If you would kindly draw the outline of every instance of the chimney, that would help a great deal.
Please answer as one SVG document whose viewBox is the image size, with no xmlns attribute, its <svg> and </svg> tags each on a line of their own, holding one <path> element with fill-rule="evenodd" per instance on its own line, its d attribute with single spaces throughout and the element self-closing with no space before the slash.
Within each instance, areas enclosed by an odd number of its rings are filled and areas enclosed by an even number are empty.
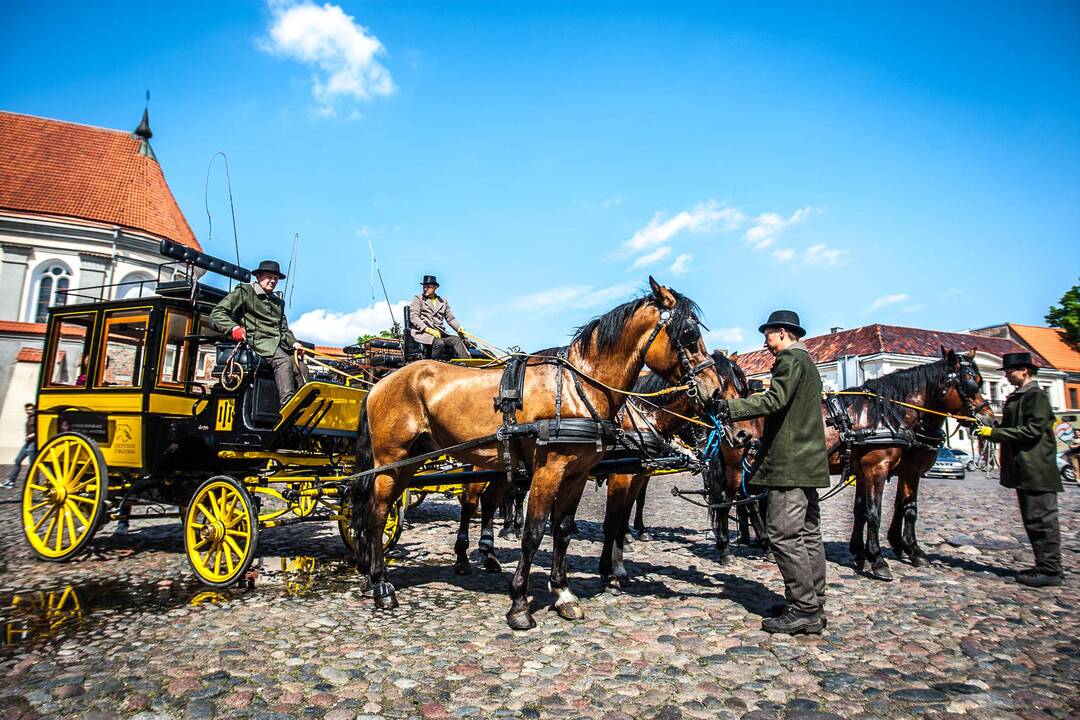
<svg viewBox="0 0 1080 720">
<path fill-rule="evenodd" d="M 835 334 L 844 330 L 844 328 L 839 326 L 835 326 L 830 328 L 830 334 Z"/>
</svg>

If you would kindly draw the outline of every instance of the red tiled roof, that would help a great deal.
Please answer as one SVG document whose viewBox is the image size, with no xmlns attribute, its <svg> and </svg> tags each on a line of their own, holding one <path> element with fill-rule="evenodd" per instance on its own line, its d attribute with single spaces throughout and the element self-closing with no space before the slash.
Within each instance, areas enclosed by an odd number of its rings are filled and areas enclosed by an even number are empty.
<svg viewBox="0 0 1080 720">
<path fill-rule="evenodd" d="M 1027 349 L 1012 340 L 964 333 L 958 333 L 876 324 L 804 339 L 811 356 L 816 363 L 832 362 L 846 355 L 868 356 L 883 353 L 889 353 L 922 357 L 940 357 L 942 347 L 958 351 L 974 349 L 1000 356 L 1009 352 L 1021 352 Z M 773 356 L 767 350 L 759 350 L 738 355 L 736 360 L 749 376 L 768 372 L 773 364 Z M 1033 360 L 1039 367 L 1050 367 L 1049 363 L 1037 354 L 1033 352 Z"/>
<path fill-rule="evenodd" d="M 14 321 L 8 321 L 0 320 L 0 333 L 11 333 L 39 335 L 44 336 L 46 329 L 46 323 L 37 323 Z"/>
<path fill-rule="evenodd" d="M 24 347 L 19 349 L 16 359 L 19 362 L 27 362 L 40 363 L 42 360 L 43 350 L 40 348 Z"/>
<path fill-rule="evenodd" d="M 104 222 L 147 232 L 196 249 L 201 248 L 170 190 L 157 160 L 139 153 L 141 141 L 131 133 L 0 111 L 0 208 Z"/>
<path fill-rule="evenodd" d="M 315 350 L 316 352 L 337 357 L 345 357 L 344 349 L 332 346 L 322 346 L 316 345 Z"/>
<path fill-rule="evenodd" d="M 1057 369 L 1070 372 L 1080 372 L 1080 351 L 1066 341 L 1064 329 L 1056 328 L 1022 325 L 1010 323 L 1009 327 L 1026 344 L 1047 360 L 1050 365 Z"/>
</svg>

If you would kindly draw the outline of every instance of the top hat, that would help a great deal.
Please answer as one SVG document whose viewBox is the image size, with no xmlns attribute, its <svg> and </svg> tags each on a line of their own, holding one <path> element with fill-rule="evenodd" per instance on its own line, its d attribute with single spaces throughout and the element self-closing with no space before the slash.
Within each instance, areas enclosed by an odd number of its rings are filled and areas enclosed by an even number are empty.
<svg viewBox="0 0 1080 720">
<path fill-rule="evenodd" d="M 1003 365 L 1001 369 L 1006 370 L 1017 367 L 1027 367 L 1037 371 L 1038 367 L 1033 362 L 1031 352 L 1014 352 L 1004 354 L 1002 360 Z"/>
<path fill-rule="evenodd" d="M 440 285 L 434 275 L 424 275 L 421 285 L 434 285 L 437 287 Z"/>
<path fill-rule="evenodd" d="M 252 270 L 252 273 L 257 274 L 262 272 L 275 274 L 280 279 L 285 279 L 286 275 L 281 272 L 279 262 L 272 260 L 262 260 L 258 267 Z"/>
<path fill-rule="evenodd" d="M 800 324 L 800 318 L 796 312 L 788 310 L 778 310 L 771 313 L 767 321 L 759 327 L 759 332 L 763 332 L 770 327 L 777 327 L 784 328 L 793 332 L 796 336 L 800 338 L 806 335 L 806 330 Z"/>
</svg>

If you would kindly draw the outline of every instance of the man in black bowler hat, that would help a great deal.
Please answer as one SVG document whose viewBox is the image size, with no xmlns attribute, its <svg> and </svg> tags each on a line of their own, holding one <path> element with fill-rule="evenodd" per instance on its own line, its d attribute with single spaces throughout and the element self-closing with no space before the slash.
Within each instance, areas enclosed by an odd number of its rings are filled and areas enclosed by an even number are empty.
<svg viewBox="0 0 1080 720">
<path fill-rule="evenodd" d="M 298 353 L 298 359 L 302 360 L 304 350 L 289 328 L 285 315 L 284 300 L 274 292 L 278 282 L 286 277 L 275 260 L 264 260 L 253 271 L 254 281 L 236 286 L 211 311 L 210 320 L 214 328 L 238 341 L 246 341 L 258 355 L 268 362 L 273 370 L 280 403 L 282 407 L 295 393 L 297 386 L 306 382 L 306 366 L 293 360 L 293 353 Z"/>
<path fill-rule="evenodd" d="M 467 359 L 470 355 L 464 343 L 465 331 L 458 322 L 447 301 L 435 292 L 440 285 L 434 275 L 424 275 L 422 282 L 422 293 L 415 295 L 410 304 L 410 332 L 413 339 L 423 347 L 425 356 L 432 359 L 445 360 L 456 358 Z M 456 331 L 456 336 L 448 334 L 444 322 Z"/>
<path fill-rule="evenodd" d="M 976 429 L 975 434 L 1001 444 L 1000 485 L 1016 489 L 1023 523 L 1034 551 L 1036 563 L 1033 568 L 1019 572 L 1016 577 L 1017 582 L 1032 587 L 1055 586 L 1062 584 L 1061 546 L 1057 496 L 1063 489 L 1056 463 L 1056 441 L 1053 433 L 1054 415 L 1047 393 L 1033 381 L 1038 372 L 1030 352 L 1016 352 L 1003 355 L 1003 368 L 1008 382 L 1016 388 L 1008 397 L 1003 408 L 1001 424 L 997 427 L 981 426 Z"/>
<path fill-rule="evenodd" d="M 722 401 L 720 413 L 734 420 L 765 416 L 761 450 L 763 454 L 753 482 L 768 489 L 766 528 L 769 542 L 784 581 L 786 603 L 763 621 L 762 628 L 769 633 L 797 634 L 822 632 L 827 623 L 824 614 L 826 575 L 825 556 L 820 527 L 820 509 L 817 489 L 830 486 L 821 407 L 822 382 L 815 364 L 801 340 L 805 332 L 795 311 L 777 310 L 758 328 L 764 335 L 764 345 L 775 357 L 769 390 L 747 398 Z"/>
</svg>

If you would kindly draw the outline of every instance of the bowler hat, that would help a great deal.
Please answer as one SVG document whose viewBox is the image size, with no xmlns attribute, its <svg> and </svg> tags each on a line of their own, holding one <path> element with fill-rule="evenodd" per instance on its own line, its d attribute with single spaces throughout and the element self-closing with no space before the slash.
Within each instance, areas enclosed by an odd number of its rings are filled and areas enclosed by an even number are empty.
<svg viewBox="0 0 1080 720">
<path fill-rule="evenodd" d="M 793 332 L 796 336 L 800 338 L 806 335 L 806 330 L 800 324 L 800 318 L 796 312 L 788 310 L 778 310 L 771 313 L 767 321 L 759 327 L 759 332 L 764 332 L 766 328 L 775 327 L 785 328 Z"/>
<path fill-rule="evenodd" d="M 434 275 L 424 275 L 421 285 L 434 285 L 437 287 L 440 285 Z"/>
<path fill-rule="evenodd" d="M 279 262 L 272 260 L 264 260 L 260 262 L 259 266 L 251 271 L 255 274 L 262 273 L 271 273 L 277 275 L 279 279 L 285 279 L 286 275 L 281 272 Z"/>
<path fill-rule="evenodd" d="M 1005 353 L 1002 358 L 1003 370 L 1006 370 L 1017 367 L 1027 367 L 1037 371 L 1038 367 L 1033 362 L 1031 352 L 1015 352 L 1013 353 Z"/>
</svg>

